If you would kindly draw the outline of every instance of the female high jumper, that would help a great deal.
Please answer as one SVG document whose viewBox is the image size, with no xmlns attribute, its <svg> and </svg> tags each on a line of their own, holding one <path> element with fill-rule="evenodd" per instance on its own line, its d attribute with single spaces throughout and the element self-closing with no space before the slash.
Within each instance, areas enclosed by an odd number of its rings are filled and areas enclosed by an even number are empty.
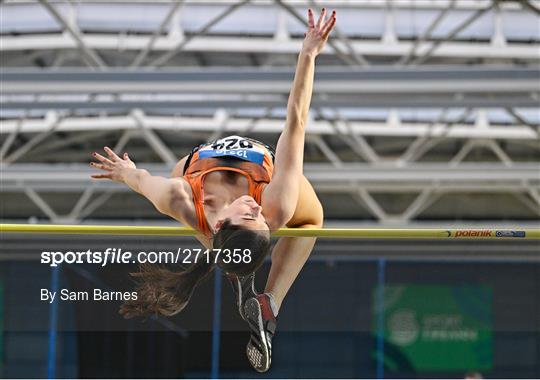
<svg viewBox="0 0 540 380">
<path fill-rule="evenodd" d="M 276 149 L 253 139 L 237 136 L 229 136 L 194 148 L 191 153 L 178 162 L 169 178 L 154 176 L 144 169 L 138 169 L 126 152 L 121 158 L 108 147 L 104 148 L 108 158 L 94 152 L 93 156 L 101 163 L 91 162 L 92 166 L 106 172 L 90 176 L 95 179 L 107 179 L 123 183 L 149 200 L 158 211 L 197 230 L 196 238 L 207 248 L 227 252 L 238 249 L 249 254 L 240 260 L 232 260 L 230 255 L 222 255 L 214 260 L 202 259 L 184 270 L 177 272 L 153 265 L 142 265 L 139 273 L 133 274 L 139 279 L 138 298 L 123 304 L 120 311 L 126 318 L 156 314 L 170 316 L 180 312 L 187 304 L 196 286 L 218 265 L 228 277 L 236 294 L 240 315 L 249 325 L 251 333 L 246 352 L 251 365 L 259 372 L 268 371 L 271 361 L 271 341 L 275 332 L 276 320 L 281 303 L 312 251 L 316 238 L 308 237 L 283 237 L 275 244 L 271 256 L 271 267 L 264 292 L 258 295 L 254 287 L 254 273 L 261 265 L 270 248 L 270 233 L 284 226 L 295 228 L 308 228 L 321 227 L 323 223 L 323 209 L 310 183 L 303 174 L 303 162 L 305 131 L 312 93 L 316 57 L 321 52 L 336 21 L 335 10 L 327 20 L 324 7 L 316 23 L 311 9 L 308 10 L 308 28 L 298 59 L 294 80 L 288 101 L 285 127 L 279 138 Z"/>
</svg>

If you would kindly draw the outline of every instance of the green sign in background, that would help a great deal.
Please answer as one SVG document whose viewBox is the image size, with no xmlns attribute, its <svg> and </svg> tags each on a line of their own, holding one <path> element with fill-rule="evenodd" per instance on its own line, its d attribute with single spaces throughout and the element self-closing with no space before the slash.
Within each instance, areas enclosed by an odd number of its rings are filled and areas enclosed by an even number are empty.
<svg viewBox="0 0 540 380">
<path fill-rule="evenodd" d="M 426 285 L 403 285 L 384 285 L 384 297 L 383 310 L 385 350 L 384 358 L 386 368 L 397 370 L 406 362 L 408 367 L 418 371 L 444 371 L 491 370 L 492 364 L 492 292 L 490 287 L 482 285 L 452 286 Z M 373 306 L 374 314 L 372 332 L 377 335 L 377 288 L 373 295 Z M 399 353 L 400 360 L 396 360 L 396 352 Z"/>
</svg>

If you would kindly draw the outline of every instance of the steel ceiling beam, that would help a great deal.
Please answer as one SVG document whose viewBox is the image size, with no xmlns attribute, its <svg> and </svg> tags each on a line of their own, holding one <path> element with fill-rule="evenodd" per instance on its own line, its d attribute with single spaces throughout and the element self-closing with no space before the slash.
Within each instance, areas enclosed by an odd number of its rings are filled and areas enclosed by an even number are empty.
<svg viewBox="0 0 540 380">
<path fill-rule="evenodd" d="M 164 19 L 158 28 L 154 32 L 148 43 L 144 49 L 139 53 L 131 64 L 129 68 L 135 68 L 141 65 L 155 44 L 158 38 L 165 29 L 169 24 L 181 6 L 182 6 L 185 1 L 181 0 L 174 3 Z"/>
<path fill-rule="evenodd" d="M 4 69 L 1 75 L 3 95 L 17 94 L 126 93 L 152 93 L 223 94 L 236 94 L 267 95 L 289 93 L 293 74 L 293 68 L 276 68 L 265 70 L 246 68 L 219 68 L 147 71 L 143 70 L 133 71 L 111 70 L 103 72 L 91 72 L 79 69 L 61 70 L 28 70 Z M 537 83 L 540 72 L 538 68 L 525 68 L 487 67 L 473 68 L 465 67 L 391 68 L 385 67 L 360 69 L 320 67 L 316 74 L 315 92 L 330 94 L 387 94 L 391 93 L 412 94 L 452 94 L 487 93 L 491 96 L 502 94 L 540 93 Z"/>
<path fill-rule="evenodd" d="M 418 65 L 423 63 L 429 59 L 432 55 L 435 50 L 442 44 L 451 40 L 468 27 L 479 18 L 488 11 L 494 8 L 494 2 L 491 5 L 483 9 L 477 10 L 464 21 L 457 26 L 443 39 L 433 42 L 427 51 L 421 53 L 419 57 L 409 63 Z"/>
<path fill-rule="evenodd" d="M 166 63 L 177 54 L 194 38 L 198 36 L 206 34 L 210 29 L 222 20 L 228 16 L 239 8 L 250 2 L 252 0 L 241 0 L 225 9 L 225 10 L 213 18 L 199 29 L 198 31 L 191 35 L 187 36 L 177 44 L 172 50 L 149 62 L 148 66 L 153 67 L 158 67 L 162 66 Z"/>
<path fill-rule="evenodd" d="M 276 44 L 273 37 L 217 36 L 202 36 L 190 41 L 182 50 L 189 53 L 208 52 L 259 54 L 287 54 L 296 55 L 300 50 L 302 41 L 298 39 L 292 39 Z M 505 47 L 495 46 L 489 41 L 483 42 L 469 42 L 456 41 L 447 42 L 431 53 L 432 58 L 442 58 L 465 59 L 486 58 L 511 61 L 517 59 L 538 62 L 538 43 L 508 42 Z M 8 35 L 0 36 L 0 51 L 14 53 L 30 50 L 35 51 L 66 50 L 76 49 L 77 45 L 70 37 L 62 34 L 50 34 L 38 35 L 31 34 L 14 36 Z M 120 49 L 124 51 L 140 51 L 148 45 L 148 37 L 136 35 L 125 35 L 105 33 L 101 34 L 86 33 L 84 37 L 85 44 L 94 50 L 116 52 Z M 399 58 L 409 53 L 415 42 L 402 40 L 389 45 L 376 40 L 350 40 L 350 44 L 357 55 Z M 174 49 L 178 41 L 166 36 L 159 36 L 152 48 L 152 52 L 166 52 Z M 427 51 L 433 43 L 429 40 L 419 44 L 417 50 L 419 52 Z M 327 56 L 336 55 L 332 49 L 324 49 L 321 54 Z"/>
<path fill-rule="evenodd" d="M 364 62 L 353 54 L 348 54 L 343 52 L 337 45 L 333 39 L 328 39 L 327 43 L 333 50 L 336 56 L 337 56 L 346 64 L 351 66 L 362 65 L 366 63 L 364 59 Z M 306 17 L 300 14 L 295 10 L 293 6 L 287 3 L 282 0 L 275 0 L 277 4 L 291 14 L 295 19 L 303 25 L 307 27 L 309 23 L 306 21 Z M 350 43 L 347 47 L 354 51 L 354 49 Z"/>
<path fill-rule="evenodd" d="M 531 1 L 527 0 L 518 0 L 522 5 L 525 9 L 527 9 L 531 11 L 537 15 L 540 15 L 540 10 L 539 3 L 540 2 L 536 1 L 535 6 Z"/>
<path fill-rule="evenodd" d="M 261 98 L 246 96 L 225 95 L 222 100 L 218 98 L 210 96 L 205 100 L 165 100 L 143 96 L 139 100 L 129 99 L 119 99 L 104 101 L 80 101 L 74 100 L 48 101 L 43 97 L 29 101 L 11 100 L 15 98 L 4 97 L 0 103 L 0 117 L 5 118 L 9 112 L 16 111 L 35 111 L 62 110 L 88 110 L 93 113 L 108 111 L 124 112 L 133 109 L 141 109 L 148 113 L 157 112 L 175 114 L 184 113 L 200 109 L 255 109 L 284 108 L 287 102 L 280 96 L 269 96 Z M 425 94 L 405 93 L 369 94 L 333 95 L 329 98 L 315 93 L 311 103 L 313 107 L 350 108 L 362 109 L 371 108 L 441 108 L 445 107 L 456 108 L 468 107 L 483 108 L 496 108 L 511 107 L 532 108 L 538 105 L 536 98 L 529 93 L 510 93 L 495 96 L 472 94 L 462 95 L 450 94 Z"/>
<path fill-rule="evenodd" d="M 68 21 L 66 21 L 57 9 L 53 6 L 46 0 L 38 0 L 44 8 L 45 7 L 54 18 L 71 36 L 76 43 L 81 52 L 84 54 L 91 63 L 102 69 L 107 66 L 101 58 L 98 53 L 88 46 L 83 39 L 81 34 L 75 25 L 71 25 Z"/>
<path fill-rule="evenodd" d="M 398 126 L 385 121 L 357 121 L 349 120 L 347 128 L 343 128 L 339 123 L 332 125 L 332 121 L 314 120 L 309 123 L 306 134 L 316 134 L 333 135 L 337 133 L 336 128 L 341 128 L 340 133 L 351 133 L 362 136 L 399 137 L 418 137 L 458 139 L 478 138 L 533 141 L 539 139 L 539 133 L 525 125 L 491 125 L 487 128 L 476 128 L 472 125 L 461 122 L 444 123 L 411 123 L 401 122 Z M 55 132 L 139 130 L 139 126 L 132 116 L 64 117 L 55 128 Z M 161 116 L 142 115 L 141 118 L 148 129 L 176 132 L 206 132 L 211 133 L 221 128 L 221 121 L 213 117 Z M 242 133 L 248 130 L 260 133 L 282 133 L 284 120 L 280 118 L 263 118 L 256 120 L 252 118 L 242 118 L 232 116 L 227 120 L 226 133 Z M 50 122 L 45 118 L 40 119 L 15 119 L 2 121 L 1 134 L 8 134 L 15 130 L 19 133 L 40 133 L 50 129 Z"/>
<path fill-rule="evenodd" d="M 354 47 L 351 42 L 347 35 L 341 31 L 341 29 L 338 25 L 334 25 L 333 31 L 332 32 L 335 38 L 337 38 L 347 49 L 349 55 L 358 66 L 366 67 L 370 66 L 369 62 L 360 54 L 357 53 L 354 49 Z M 314 7 L 322 7 L 317 0 L 309 0 L 311 5 Z"/>
<path fill-rule="evenodd" d="M 456 5 L 456 1 L 451 1 L 448 7 L 441 10 L 441 11 L 428 27 L 422 35 L 415 39 L 410 51 L 397 63 L 400 64 L 408 64 L 413 57 L 415 56 L 418 46 L 423 43 L 430 38 L 432 33 L 446 16 Z"/>
</svg>

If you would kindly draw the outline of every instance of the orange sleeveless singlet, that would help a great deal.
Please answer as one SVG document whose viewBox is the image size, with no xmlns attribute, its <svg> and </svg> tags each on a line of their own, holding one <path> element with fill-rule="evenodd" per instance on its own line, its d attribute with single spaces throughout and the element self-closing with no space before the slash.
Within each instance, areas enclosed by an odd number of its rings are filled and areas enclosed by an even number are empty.
<svg viewBox="0 0 540 380">
<path fill-rule="evenodd" d="M 186 164 L 183 177 L 191 186 L 199 231 L 211 238 L 212 232 L 205 217 L 204 208 L 204 179 L 207 174 L 216 171 L 232 171 L 242 174 L 247 178 L 249 185 L 249 194 L 260 205 L 263 188 L 271 181 L 273 170 L 273 148 L 255 140 L 237 136 L 229 136 L 210 143 L 201 145 L 195 148 L 191 153 Z M 232 160 L 224 160 L 221 158 L 232 158 L 236 158 Z"/>
</svg>

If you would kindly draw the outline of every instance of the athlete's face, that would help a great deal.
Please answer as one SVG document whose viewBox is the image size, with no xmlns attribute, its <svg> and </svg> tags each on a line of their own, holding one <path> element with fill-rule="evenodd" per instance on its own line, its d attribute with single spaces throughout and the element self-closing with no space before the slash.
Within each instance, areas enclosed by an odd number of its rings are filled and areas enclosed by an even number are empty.
<svg viewBox="0 0 540 380">
<path fill-rule="evenodd" d="M 248 229 L 264 231 L 269 230 L 269 228 L 262 213 L 262 208 L 250 195 L 245 195 L 236 199 L 229 205 L 222 209 L 218 215 L 218 221 L 215 226 L 215 229 L 218 230 L 225 219 L 229 219 L 233 225 L 240 225 Z"/>
</svg>

